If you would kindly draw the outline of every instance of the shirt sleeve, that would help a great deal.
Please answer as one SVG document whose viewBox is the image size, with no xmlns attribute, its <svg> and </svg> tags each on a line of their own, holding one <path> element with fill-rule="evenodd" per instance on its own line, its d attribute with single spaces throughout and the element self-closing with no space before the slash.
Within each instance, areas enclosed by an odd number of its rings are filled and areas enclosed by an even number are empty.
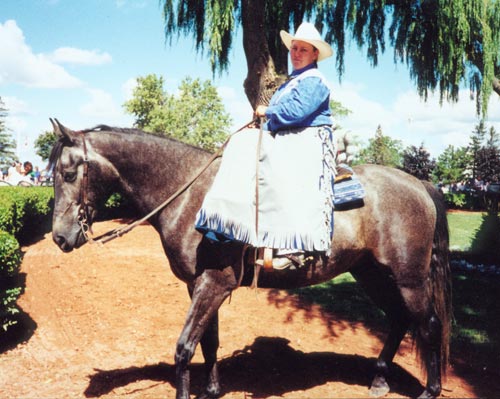
<svg viewBox="0 0 500 399">
<path fill-rule="evenodd" d="M 278 102 L 267 107 L 266 115 L 270 129 L 274 131 L 283 128 L 295 126 L 304 126 L 301 124 L 320 108 L 320 107 L 330 95 L 330 90 L 322 81 L 319 77 L 314 76 L 302 79 L 299 83 L 288 92 L 282 95 Z"/>
</svg>

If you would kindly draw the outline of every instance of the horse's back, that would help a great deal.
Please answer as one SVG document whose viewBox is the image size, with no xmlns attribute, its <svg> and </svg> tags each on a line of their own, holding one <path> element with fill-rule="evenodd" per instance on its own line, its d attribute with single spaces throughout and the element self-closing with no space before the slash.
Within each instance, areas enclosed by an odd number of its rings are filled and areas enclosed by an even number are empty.
<svg viewBox="0 0 500 399">
<path fill-rule="evenodd" d="M 423 183 L 414 177 L 396 169 L 377 165 L 361 165 L 354 168 L 355 172 L 366 191 L 363 206 L 350 210 L 335 212 L 335 229 L 333 243 L 333 253 L 338 255 L 345 251 L 349 251 L 354 255 L 358 253 L 368 254 L 379 263 L 388 265 L 395 262 L 411 261 L 417 253 L 421 253 L 425 257 L 430 257 L 434 231 L 436 223 L 436 208 L 432 199 Z"/>
</svg>

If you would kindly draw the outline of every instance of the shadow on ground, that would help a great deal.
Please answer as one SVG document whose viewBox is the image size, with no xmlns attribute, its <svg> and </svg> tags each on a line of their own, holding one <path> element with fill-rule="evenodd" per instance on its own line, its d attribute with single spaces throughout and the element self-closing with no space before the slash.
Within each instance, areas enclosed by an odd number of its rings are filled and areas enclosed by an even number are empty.
<svg viewBox="0 0 500 399">
<path fill-rule="evenodd" d="M 286 339 L 275 337 L 258 337 L 252 344 L 236 352 L 230 357 L 220 360 L 219 365 L 223 393 L 228 394 L 232 392 L 248 392 L 250 396 L 262 398 L 274 396 L 281 396 L 289 392 L 304 390 L 330 382 L 338 381 L 349 385 L 366 386 L 367 397 L 372 375 L 374 359 L 361 356 L 340 354 L 332 352 L 318 352 L 306 353 L 294 349 Z M 175 369 L 173 365 L 162 363 L 141 367 L 130 367 L 112 370 L 96 370 L 95 374 L 90 376 L 89 386 L 83 394 L 89 398 L 105 395 L 120 387 L 142 380 L 157 381 L 175 386 Z M 399 366 L 394 366 L 393 375 L 390 381 L 392 392 L 405 397 L 416 397 L 424 390 L 419 381 Z M 192 392 L 200 394 L 204 378 L 202 364 L 193 364 L 191 368 Z"/>
</svg>

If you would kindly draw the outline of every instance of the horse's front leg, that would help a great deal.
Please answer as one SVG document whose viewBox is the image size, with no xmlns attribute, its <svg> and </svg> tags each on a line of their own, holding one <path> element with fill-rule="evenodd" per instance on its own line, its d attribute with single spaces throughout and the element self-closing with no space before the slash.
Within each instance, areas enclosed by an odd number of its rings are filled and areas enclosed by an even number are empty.
<svg viewBox="0 0 500 399">
<path fill-rule="evenodd" d="M 176 377 L 177 399 L 190 399 L 190 388 L 189 365 L 198 343 L 203 339 L 203 352 L 209 372 L 209 381 L 205 390 L 199 397 L 213 399 L 219 397 L 220 393 L 216 364 L 216 353 L 218 345 L 217 312 L 222 303 L 236 286 L 233 270 L 229 267 L 223 270 L 212 269 L 206 270 L 195 280 L 191 304 L 184 327 L 177 343 L 175 359 L 176 367 Z"/>
<path fill-rule="evenodd" d="M 217 351 L 219 346 L 218 323 L 218 313 L 217 311 L 202 337 L 200 343 L 205 362 L 206 377 L 207 381 L 205 391 L 200 397 L 200 399 L 204 397 L 211 398 L 215 398 L 219 396 L 221 391 L 217 363 Z"/>
</svg>

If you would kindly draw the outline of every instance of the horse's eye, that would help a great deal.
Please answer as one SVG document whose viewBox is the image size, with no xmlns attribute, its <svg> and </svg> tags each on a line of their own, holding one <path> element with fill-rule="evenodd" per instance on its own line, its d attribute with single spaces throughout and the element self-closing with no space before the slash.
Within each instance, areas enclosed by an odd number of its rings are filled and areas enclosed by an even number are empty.
<svg viewBox="0 0 500 399">
<path fill-rule="evenodd" d="M 63 178 L 65 182 L 72 182 L 76 180 L 77 174 L 75 171 L 70 171 L 68 172 L 64 172 L 63 174 Z"/>
</svg>

